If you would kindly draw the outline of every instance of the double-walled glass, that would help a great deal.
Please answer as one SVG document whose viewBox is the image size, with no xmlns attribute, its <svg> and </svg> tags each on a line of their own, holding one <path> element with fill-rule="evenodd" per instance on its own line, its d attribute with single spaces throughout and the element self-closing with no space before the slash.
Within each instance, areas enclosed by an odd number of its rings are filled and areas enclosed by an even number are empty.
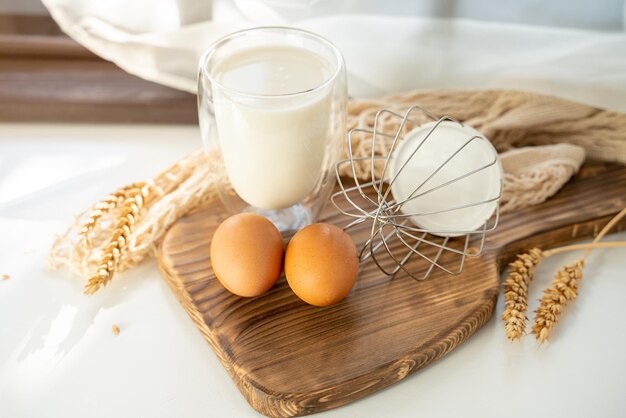
<svg viewBox="0 0 626 418">
<path fill-rule="evenodd" d="M 218 41 L 201 57 L 198 82 L 198 109 L 201 132 L 205 148 L 215 169 L 225 171 L 227 181 L 220 184 L 218 191 L 222 202 L 231 213 L 238 213 L 244 211 L 260 213 L 274 222 L 281 231 L 296 230 L 316 220 L 334 185 L 334 166 L 342 145 L 345 131 L 347 95 L 345 65 L 339 50 L 328 41 L 310 32 L 290 28 L 263 27 L 237 32 Z"/>
</svg>

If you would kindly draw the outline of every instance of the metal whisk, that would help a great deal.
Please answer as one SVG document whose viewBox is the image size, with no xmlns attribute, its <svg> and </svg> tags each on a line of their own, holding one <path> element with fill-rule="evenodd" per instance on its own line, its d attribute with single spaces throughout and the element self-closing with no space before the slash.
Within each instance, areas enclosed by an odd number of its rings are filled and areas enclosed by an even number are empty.
<svg viewBox="0 0 626 418">
<path fill-rule="evenodd" d="M 371 224 L 369 239 L 361 247 L 359 257 L 362 262 L 370 258 L 384 274 L 392 276 L 402 270 L 415 280 L 425 280 L 435 267 L 453 275 L 462 272 L 467 257 L 480 255 L 484 246 L 486 233 L 495 230 L 499 217 L 499 202 L 502 191 L 501 169 L 497 153 L 485 137 L 450 116 L 437 117 L 416 104 L 401 115 L 386 108 L 377 112 L 372 129 L 352 129 L 348 135 L 348 158 L 337 163 L 335 167 L 337 179 L 340 190 L 331 196 L 332 203 L 341 213 L 354 219 L 344 229 Z M 436 167 L 423 179 L 416 179 L 411 193 L 396 201 L 394 197 L 399 179 L 413 181 L 408 167 L 421 164 L 420 159 L 428 158 L 423 152 L 427 147 L 439 146 L 435 141 L 437 130 L 449 128 L 451 124 L 468 131 L 467 137 Z M 431 208 L 439 204 L 434 195 L 445 196 L 446 188 L 459 187 L 472 181 L 483 181 L 487 179 L 496 181 L 495 193 L 483 199 L 444 207 Z M 481 226 L 462 229 L 451 229 L 420 225 L 421 220 L 440 214 L 462 214 L 479 207 L 485 209 L 488 217 Z M 487 162 L 467 169 L 433 186 L 428 183 L 439 176 L 451 173 L 452 164 L 466 163 L 468 158 L 463 159 L 464 150 L 477 140 L 487 142 L 473 145 L 482 147 L 492 153 Z M 353 155 L 353 140 L 358 133 L 371 141 L 371 155 Z M 363 161 L 369 166 L 371 180 L 367 182 L 358 181 L 357 166 L 363 167 Z M 399 122 L 397 131 L 385 132 L 381 122 L 383 117 Z M 407 140 L 412 133 L 420 129 L 420 124 L 426 134 L 412 146 Z M 347 164 L 355 183 L 346 186 L 340 173 Z M 419 204 L 419 199 L 431 206 L 429 210 L 411 211 L 408 206 Z M 391 141 L 388 154 L 380 155 L 380 141 Z M 404 162 L 399 159 L 398 148 L 408 147 L 408 156 Z M 421 125 L 415 118 L 417 111 L 432 123 Z M 408 263 L 415 255 L 426 264 L 412 263 L 410 269 Z M 408 123 L 418 127 L 403 135 Z M 376 169 L 383 165 L 378 175 Z M 414 268 L 420 265 L 428 268 Z"/>
</svg>

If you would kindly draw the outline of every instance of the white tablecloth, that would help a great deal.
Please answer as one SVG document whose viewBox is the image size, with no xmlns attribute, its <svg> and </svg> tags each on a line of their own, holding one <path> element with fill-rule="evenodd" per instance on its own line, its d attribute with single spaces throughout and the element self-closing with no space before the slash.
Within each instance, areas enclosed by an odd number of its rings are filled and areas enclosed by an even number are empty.
<svg viewBox="0 0 626 418">
<path fill-rule="evenodd" d="M 392 1 L 314 0 L 161 0 L 42 0 L 63 30 L 86 47 L 131 73 L 156 82 L 192 92 L 196 91 L 197 62 L 203 51 L 219 38 L 236 30 L 258 26 L 291 26 L 316 32 L 336 44 L 346 58 L 349 92 L 354 97 L 371 96 L 414 89 L 474 89 L 513 88 L 557 96 L 615 110 L 626 111 L 626 33 L 620 30 L 624 0 L 560 0 L 547 3 L 541 0 L 502 3 L 491 0 L 459 0 L 454 2 L 397 0 Z"/>
<path fill-rule="evenodd" d="M 10 280 L 0 280 L 0 418 L 40 417 L 88 418 L 111 417 L 252 417 L 258 415 L 246 403 L 151 261 L 131 272 L 116 277 L 109 287 L 90 298 L 81 294 L 83 282 L 62 272 L 47 271 L 46 255 L 55 233 L 61 232 L 76 213 L 121 184 L 147 178 L 200 144 L 197 128 L 183 126 L 40 125 L 0 124 L 0 274 L 10 274 Z M 506 341 L 500 319 L 503 300 L 499 299 L 495 315 L 475 336 L 444 358 L 386 390 L 321 416 L 332 417 L 562 417 L 623 417 L 626 406 L 624 391 L 626 384 L 626 329 L 622 322 L 626 316 L 625 249 L 612 249 L 597 252 L 589 258 L 578 301 L 567 311 L 551 343 L 538 349 L 532 336 L 513 346 Z M 551 258 L 541 264 L 530 298 L 536 300 L 558 266 L 576 256 L 572 254 Z M 122 329 L 118 337 L 111 332 L 114 323 Z M 626 241 L 626 232 L 609 237 Z"/>
</svg>

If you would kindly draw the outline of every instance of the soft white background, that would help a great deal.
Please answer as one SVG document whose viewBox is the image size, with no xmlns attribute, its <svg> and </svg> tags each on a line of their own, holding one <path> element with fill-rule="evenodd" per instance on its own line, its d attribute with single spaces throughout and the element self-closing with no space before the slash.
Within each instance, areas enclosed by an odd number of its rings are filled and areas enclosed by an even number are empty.
<svg viewBox="0 0 626 418">
<path fill-rule="evenodd" d="M 11 280 L 0 281 L 0 417 L 235 417 L 258 416 L 246 403 L 159 274 L 153 261 L 115 279 L 106 290 L 90 298 L 81 295 L 82 280 L 60 272 L 51 273 L 46 266 L 47 252 L 55 234 L 61 232 L 78 212 L 121 184 L 147 178 L 201 144 L 197 128 L 186 126 L 156 126 L 0 124 L 0 274 L 11 274 Z M 216 1 L 208 14 L 203 6 L 211 2 L 196 2 L 198 10 L 177 7 L 192 3 L 163 0 L 88 2 L 103 16 L 125 20 L 129 28 L 111 33 L 111 21 L 92 26 L 124 43 L 129 39 L 136 43 L 134 58 L 122 64 L 147 77 L 179 81 L 189 89 L 195 51 L 202 49 L 211 39 L 186 36 L 207 33 L 207 25 L 188 23 L 223 16 L 232 17 L 218 31 L 257 20 L 308 21 L 340 45 L 351 68 L 352 93 L 370 94 L 410 87 L 440 87 L 449 84 L 474 89 L 490 83 L 512 83 L 578 96 L 624 107 L 624 66 L 623 1 L 426 2 L 326 1 Z M 590 257 L 578 300 L 566 313 L 551 343 L 538 349 L 532 337 L 515 346 L 506 342 L 501 323 L 502 299 L 493 318 L 469 341 L 444 358 L 387 390 L 321 416 L 336 417 L 461 417 L 623 417 L 625 412 L 626 358 L 623 354 L 626 336 L 622 321 L 626 316 L 623 248 L 597 252 Z M 547 260 L 539 269 L 530 299 L 536 300 L 558 266 L 576 258 L 576 253 Z M 1 0 L 0 11 L 10 8 L 40 13 L 43 8 L 32 1 Z M 418 16 L 462 16 L 491 23 L 425 21 Z M 124 62 L 127 56 L 117 42 L 91 40 Z M 146 47 L 151 42 L 171 42 L 183 48 L 170 59 L 172 50 Z M 382 41 L 386 60 L 371 57 L 370 40 Z M 505 33 L 521 42 L 490 49 Z M 469 58 L 455 73 L 448 63 L 459 57 Z M 47 0 L 48 4 L 65 5 L 77 0 Z M 111 332 L 113 323 L 122 328 L 119 337 Z M 561 48 L 564 53 L 555 57 L 549 46 Z M 609 238 L 626 241 L 626 232 Z M 279 10 L 274 16 L 262 15 L 262 11 Z M 596 52 L 602 60 L 588 60 Z M 487 42 L 475 44 L 475 35 Z M 124 3 L 123 14 L 114 8 Z"/>
<path fill-rule="evenodd" d="M 106 289 L 90 298 L 81 294 L 83 279 L 47 271 L 46 255 L 55 233 L 62 232 L 75 213 L 120 185 L 148 177 L 199 145 L 196 127 L 170 126 L 0 125 L 0 274 L 10 274 L 12 279 L 0 282 L 0 418 L 42 417 L 237 417 L 256 416 L 232 383 L 221 365 L 159 274 L 153 261 L 117 277 Z M 579 298 L 565 316 L 551 343 L 539 350 L 531 336 L 515 346 L 507 342 L 499 319 L 503 302 L 499 299 L 495 316 L 473 337 L 448 356 L 389 389 L 324 415 L 331 417 L 431 417 L 448 416 L 503 417 L 622 417 L 626 406 L 622 388 L 626 387 L 626 330 L 621 322 L 626 318 L 624 264 L 624 248 L 594 253 L 589 260 Z M 536 301 L 559 265 L 575 258 L 574 254 L 549 259 L 540 266 L 531 296 Z M 111 332 L 113 323 L 122 328 L 119 337 Z M 626 232 L 609 238 L 626 240 Z"/>
</svg>

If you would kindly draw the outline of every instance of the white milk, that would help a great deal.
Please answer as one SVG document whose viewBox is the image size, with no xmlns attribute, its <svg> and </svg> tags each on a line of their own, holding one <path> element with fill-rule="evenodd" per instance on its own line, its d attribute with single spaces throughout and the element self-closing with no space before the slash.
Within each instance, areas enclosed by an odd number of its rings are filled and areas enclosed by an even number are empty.
<svg viewBox="0 0 626 418">
<path fill-rule="evenodd" d="M 215 78 L 225 89 L 213 85 L 214 105 L 218 136 L 228 176 L 235 190 L 241 198 L 251 205 L 266 209 L 277 209 L 289 207 L 301 201 L 311 193 L 320 179 L 328 133 L 331 102 L 329 86 L 325 86 L 319 91 L 295 95 L 288 94 L 308 91 L 320 86 L 331 76 L 329 63 L 321 57 L 304 49 L 292 47 L 255 47 L 231 55 L 218 64 L 214 69 Z M 280 98 L 259 96 L 287 95 Z"/>
</svg>

